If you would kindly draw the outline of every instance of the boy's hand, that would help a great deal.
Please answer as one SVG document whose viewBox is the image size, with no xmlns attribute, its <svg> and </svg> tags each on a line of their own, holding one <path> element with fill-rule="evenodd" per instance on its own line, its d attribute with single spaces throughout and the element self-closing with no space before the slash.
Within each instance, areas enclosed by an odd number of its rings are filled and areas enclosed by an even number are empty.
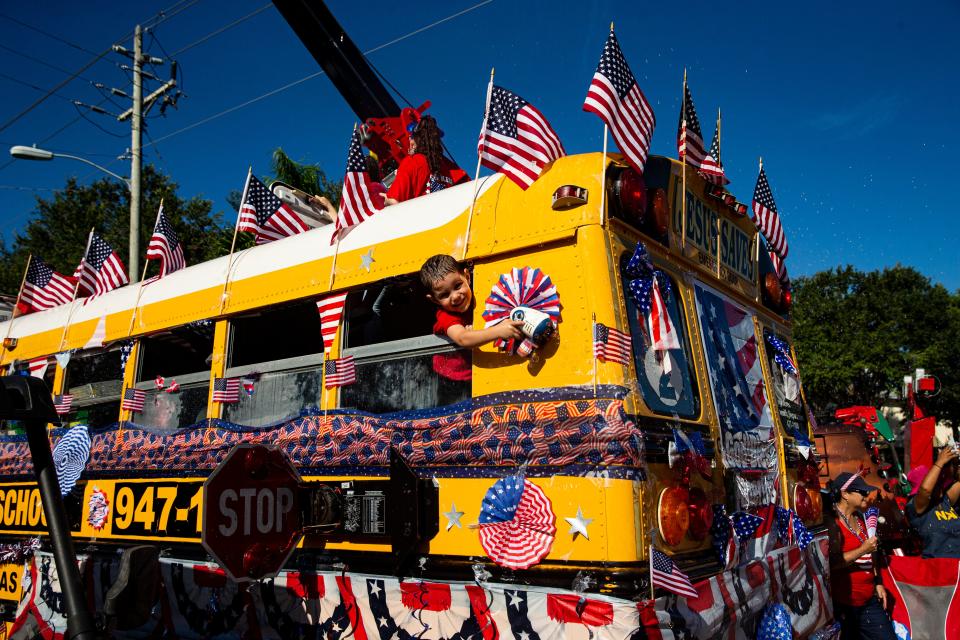
<svg viewBox="0 0 960 640">
<path fill-rule="evenodd" d="M 525 336 L 521 330 L 524 324 L 522 321 L 504 320 L 493 327 L 494 333 L 496 337 L 504 340 L 515 339 L 521 339 Z"/>
</svg>

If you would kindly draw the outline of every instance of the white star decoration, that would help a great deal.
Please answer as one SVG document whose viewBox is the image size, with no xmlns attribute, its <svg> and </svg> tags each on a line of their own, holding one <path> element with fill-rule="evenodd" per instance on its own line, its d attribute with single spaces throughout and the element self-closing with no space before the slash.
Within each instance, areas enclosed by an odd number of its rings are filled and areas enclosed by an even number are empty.
<svg viewBox="0 0 960 640">
<path fill-rule="evenodd" d="M 569 517 L 563 518 L 571 525 L 568 533 L 573 534 L 573 539 L 576 539 L 577 535 L 582 535 L 585 539 L 589 540 L 588 525 L 593 522 L 593 519 L 585 518 L 579 505 L 578 506 L 576 517 Z"/>
<path fill-rule="evenodd" d="M 462 529 L 462 525 L 460 519 L 465 513 L 461 511 L 458 511 L 454 502 L 451 502 L 451 510 L 442 514 L 447 518 L 448 522 L 446 528 L 448 532 L 455 526 Z"/>
<path fill-rule="evenodd" d="M 375 260 L 372 255 L 374 249 L 369 249 L 365 254 L 361 256 L 361 267 L 365 269 L 370 273 L 372 264 Z"/>
<path fill-rule="evenodd" d="M 518 596 L 516 592 L 506 592 L 510 599 L 510 602 L 508 606 L 512 606 L 516 609 L 519 610 L 522 603 L 521 599 Z"/>
</svg>

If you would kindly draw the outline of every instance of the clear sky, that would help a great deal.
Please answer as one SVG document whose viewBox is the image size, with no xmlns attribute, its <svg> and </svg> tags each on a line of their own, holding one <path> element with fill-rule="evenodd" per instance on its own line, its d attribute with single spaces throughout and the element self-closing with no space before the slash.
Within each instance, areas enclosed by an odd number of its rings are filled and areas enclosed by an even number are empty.
<svg viewBox="0 0 960 640">
<path fill-rule="evenodd" d="M 723 158 L 734 194 L 749 203 L 762 155 L 790 245 L 788 269 L 795 276 L 848 263 L 866 271 L 902 262 L 954 290 L 960 288 L 960 228 L 955 154 L 960 147 L 957 33 L 960 19 L 958 2 L 786 3 L 756 2 L 518 2 L 514 0 L 419 2 L 328 0 L 328 5 L 370 60 L 414 106 L 430 99 L 455 159 L 472 173 L 489 69 L 496 66 L 496 80 L 536 105 L 554 125 L 569 154 L 601 150 L 602 122 L 580 109 L 612 19 L 626 57 L 658 116 L 652 152 L 673 157 L 684 67 L 707 140 L 712 136 L 715 109 L 723 109 Z M 248 164 L 258 173 L 268 173 L 270 153 L 280 146 L 296 160 L 320 163 L 335 180 L 342 177 L 354 116 L 323 74 L 241 107 L 252 100 L 317 73 L 320 69 L 275 8 L 261 0 L 141 0 L 127 3 L 95 0 L 83 2 L 2 3 L 0 16 L 0 128 L 28 106 L 50 89 L 116 41 L 130 47 L 133 26 L 165 10 L 169 16 L 145 36 L 146 51 L 155 56 L 173 55 L 182 66 L 184 98 L 162 118 L 153 113 L 147 123 L 145 158 L 173 176 L 183 196 L 203 195 L 232 220 L 225 194 L 242 186 Z M 22 118 L 0 130 L 0 148 L 24 143 L 85 157 L 127 176 L 130 162 L 116 159 L 130 144 L 129 126 L 87 111 L 80 120 L 71 99 L 95 105 L 104 99 L 91 81 L 130 90 L 122 56 L 110 53 Z M 101 175 L 76 161 L 10 161 L 5 151 L 0 158 L 0 210 L 3 237 L 10 240 L 30 216 L 36 196 L 49 197 L 71 174 L 88 183 Z M 115 97 L 102 106 L 115 114 L 128 107 Z M 149 225 L 156 212 L 142 213 Z M 54 265 L 67 273 L 74 265 Z"/>
</svg>

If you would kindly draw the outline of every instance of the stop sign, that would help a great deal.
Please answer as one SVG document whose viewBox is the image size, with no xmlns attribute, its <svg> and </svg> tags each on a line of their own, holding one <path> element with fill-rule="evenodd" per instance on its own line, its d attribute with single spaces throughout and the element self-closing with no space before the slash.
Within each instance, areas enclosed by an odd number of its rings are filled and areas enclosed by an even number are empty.
<svg viewBox="0 0 960 640">
<path fill-rule="evenodd" d="M 269 445 L 242 444 L 235 446 L 203 485 L 203 509 L 202 544 L 233 580 L 244 581 L 275 576 L 294 550 L 302 535 L 302 521 L 299 490 L 300 476 L 280 449 Z"/>
</svg>

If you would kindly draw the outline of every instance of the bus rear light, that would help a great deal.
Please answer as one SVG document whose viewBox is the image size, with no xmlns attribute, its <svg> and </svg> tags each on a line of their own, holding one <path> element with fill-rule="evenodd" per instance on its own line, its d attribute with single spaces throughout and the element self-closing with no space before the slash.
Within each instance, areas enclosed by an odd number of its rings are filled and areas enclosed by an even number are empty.
<svg viewBox="0 0 960 640">
<path fill-rule="evenodd" d="M 667 194 L 665 190 L 661 188 L 656 188 L 649 191 L 647 199 L 648 204 L 647 211 L 647 216 L 654 231 L 661 236 L 667 233 L 670 221 L 670 209 L 668 203 Z"/>
<path fill-rule="evenodd" d="M 772 273 L 767 273 L 764 278 L 764 290 L 768 301 L 775 305 L 779 305 L 782 294 L 782 290 L 780 281 L 776 274 Z"/>
<path fill-rule="evenodd" d="M 792 305 L 792 296 L 791 292 L 789 288 L 784 288 L 782 298 L 782 306 L 784 311 L 789 311 Z"/>
<path fill-rule="evenodd" d="M 678 546 L 690 527 L 689 493 L 686 489 L 679 487 L 672 487 L 661 491 L 658 503 L 658 529 L 662 539 L 670 546 Z"/>
<path fill-rule="evenodd" d="M 812 490 L 798 483 L 794 487 L 794 505 L 796 513 L 804 523 L 811 523 L 819 519 L 822 512 L 822 499 L 818 491 Z"/>
<path fill-rule="evenodd" d="M 648 205 L 646 184 L 642 176 L 629 167 L 623 170 L 614 184 L 613 188 L 621 212 L 627 220 L 637 223 L 643 223 Z"/>
<path fill-rule="evenodd" d="M 807 463 L 801 465 L 798 470 L 798 477 L 801 482 L 810 487 L 814 487 L 819 489 L 820 485 L 819 474 L 819 470 L 816 464 L 807 462 Z"/>
<path fill-rule="evenodd" d="M 690 522 L 688 536 L 693 540 L 698 542 L 704 540 L 709 532 L 713 522 L 713 510 L 705 492 L 700 487 L 694 487 L 689 490 L 689 499 L 688 506 Z"/>
</svg>

